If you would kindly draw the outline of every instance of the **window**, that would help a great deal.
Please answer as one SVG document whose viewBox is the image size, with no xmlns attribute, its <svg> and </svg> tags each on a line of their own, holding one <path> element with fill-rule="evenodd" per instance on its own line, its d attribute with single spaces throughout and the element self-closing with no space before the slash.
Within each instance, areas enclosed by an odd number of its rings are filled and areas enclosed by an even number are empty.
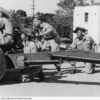
<svg viewBox="0 0 100 100">
<path fill-rule="evenodd" d="M 88 21 L 89 14 L 87 13 L 85 13 L 85 22 L 89 22 Z"/>
</svg>

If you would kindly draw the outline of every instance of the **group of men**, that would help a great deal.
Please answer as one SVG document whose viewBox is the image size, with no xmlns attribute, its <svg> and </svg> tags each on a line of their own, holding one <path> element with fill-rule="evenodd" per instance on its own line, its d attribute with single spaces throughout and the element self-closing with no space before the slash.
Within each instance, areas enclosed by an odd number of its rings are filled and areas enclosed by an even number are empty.
<svg viewBox="0 0 100 100">
<path fill-rule="evenodd" d="M 61 50 L 59 48 L 61 41 L 60 43 L 60 38 L 55 28 L 49 24 L 43 21 L 43 18 L 40 16 L 35 16 L 35 19 L 34 17 L 33 22 L 39 31 L 38 31 L 40 36 L 44 39 L 43 42 L 43 44 L 41 44 L 41 51 L 45 51 L 43 50 L 47 49 L 48 45 L 51 47 L 51 51 L 53 52 Z M 73 32 L 74 33 L 76 33 L 77 37 L 72 41 L 74 42 L 70 45 L 69 49 L 77 49 L 91 51 L 97 52 L 97 46 L 95 42 L 92 37 L 91 38 L 88 34 L 88 32 L 85 28 L 77 27 L 76 28 Z M 84 63 L 85 69 L 85 73 L 92 73 L 94 72 L 95 64 L 88 63 Z M 71 68 L 71 72 L 72 74 L 76 72 L 76 62 L 72 61 L 70 62 Z M 38 47 L 38 43 L 36 47 L 36 44 L 34 44 L 34 47 L 32 44 L 33 43 L 29 43 L 31 44 L 30 49 L 33 46 L 34 50 L 33 51 L 37 52 L 36 51 L 36 49 L 34 48 Z M 25 50 L 29 52 L 26 53 L 31 53 L 29 49 L 29 46 L 27 50 Z M 61 74 L 61 70 L 58 66 L 57 69 L 60 69 L 58 70 Z"/>
<path fill-rule="evenodd" d="M 33 53 L 37 52 L 37 49 L 40 48 L 41 48 L 41 51 L 45 51 L 48 47 L 48 46 L 50 47 L 52 52 L 59 51 L 59 48 L 61 41 L 60 42 L 60 37 L 55 28 L 51 25 L 43 21 L 43 20 L 42 16 L 35 16 L 33 20 L 33 24 L 34 24 L 38 31 L 39 36 L 43 37 L 42 38 L 41 42 L 40 40 L 36 40 L 34 35 L 32 31 L 33 30 L 28 29 L 24 29 L 23 32 L 24 34 L 21 35 L 23 42 L 24 49 L 23 47 L 24 54 L 25 53 Z M 95 42 L 92 38 L 93 37 L 88 36 L 88 31 L 86 29 L 79 27 L 78 27 L 72 32 L 76 33 L 77 37 L 72 41 L 74 42 L 70 45 L 69 49 L 78 49 L 83 50 L 92 51 L 96 52 L 97 50 L 97 46 Z M 11 44 L 12 44 L 14 40 L 13 41 L 13 36 L 12 25 L 9 19 L 9 15 L 7 12 L 6 14 L 4 10 L 1 10 L 0 13 L 0 47 L 3 48 L 3 47 L 5 48 Z M 88 63 L 84 63 L 85 68 L 85 72 L 88 73 L 92 73 L 94 72 L 95 64 Z M 76 72 L 76 62 L 71 61 L 70 63 L 71 65 L 71 70 L 72 68 L 71 72 L 72 74 Z M 58 72 L 62 72 L 61 71 L 60 67 L 57 67 Z M 7 17 L 3 16 L 6 15 Z"/>
<path fill-rule="evenodd" d="M 43 40 L 42 39 L 43 46 L 40 42 L 39 44 L 40 41 L 38 40 L 36 43 L 36 45 L 34 43 L 34 50 L 36 46 L 37 44 L 37 47 L 41 47 L 41 51 L 45 51 L 49 45 L 50 47 L 52 52 L 58 51 L 59 50 L 60 38 L 58 34 L 57 33 L 57 32 L 54 27 L 53 27 L 49 24 L 45 22 L 43 22 L 43 20 L 42 16 L 35 16 L 34 20 L 33 18 L 33 23 L 35 26 L 36 27 L 37 27 L 39 34 L 38 32 L 39 36 L 41 36 Z M 24 34 L 30 34 L 28 33 L 32 34 L 32 32 L 27 33 L 29 32 L 28 31 Z M 30 54 L 31 52 L 27 50 L 27 54 L 29 52 Z M 31 50 L 31 47 L 30 48 Z"/>
</svg>

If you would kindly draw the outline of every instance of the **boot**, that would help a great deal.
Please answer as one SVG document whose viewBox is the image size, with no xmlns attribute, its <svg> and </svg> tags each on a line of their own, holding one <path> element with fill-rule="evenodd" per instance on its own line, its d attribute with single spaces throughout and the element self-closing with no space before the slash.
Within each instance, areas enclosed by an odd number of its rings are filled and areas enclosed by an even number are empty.
<svg viewBox="0 0 100 100">
<path fill-rule="evenodd" d="M 72 69 L 70 73 L 71 74 L 75 74 L 76 73 L 76 69 Z"/>
<path fill-rule="evenodd" d="M 58 75 L 62 75 L 63 73 L 62 74 L 61 69 L 59 65 L 55 65 L 58 73 Z"/>
<path fill-rule="evenodd" d="M 70 73 L 72 74 L 75 74 L 76 73 L 76 69 L 75 65 L 73 65 L 72 64 L 71 69 Z"/>
</svg>

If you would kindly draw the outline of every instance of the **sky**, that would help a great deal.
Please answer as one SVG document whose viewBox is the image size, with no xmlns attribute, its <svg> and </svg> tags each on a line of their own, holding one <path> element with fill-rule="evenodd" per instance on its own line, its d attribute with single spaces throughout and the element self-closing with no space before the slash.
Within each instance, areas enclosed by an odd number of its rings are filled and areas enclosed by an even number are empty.
<svg viewBox="0 0 100 100">
<path fill-rule="evenodd" d="M 30 15 L 33 13 L 32 10 L 32 0 L 0 0 L 0 7 L 2 7 L 8 10 L 13 9 L 17 10 L 20 9 L 25 10 L 29 16 Z M 60 1 L 58 0 L 34 0 L 35 6 L 35 14 L 36 12 L 51 13 L 55 13 L 55 12 L 58 8 L 57 3 Z"/>
</svg>

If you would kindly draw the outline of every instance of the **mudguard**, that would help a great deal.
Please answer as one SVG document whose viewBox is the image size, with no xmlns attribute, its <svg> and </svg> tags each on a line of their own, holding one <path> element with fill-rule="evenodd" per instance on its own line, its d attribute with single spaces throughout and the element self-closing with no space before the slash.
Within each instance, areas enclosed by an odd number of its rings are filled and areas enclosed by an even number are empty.
<svg viewBox="0 0 100 100">
<path fill-rule="evenodd" d="M 8 68 L 22 69 L 26 68 L 25 67 L 25 62 L 27 62 L 28 64 L 28 62 L 34 65 L 34 66 L 39 65 L 39 66 L 46 63 L 47 64 L 51 63 L 49 62 L 53 63 L 54 62 L 50 60 L 50 58 L 47 53 L 36 53 L 28 54 L 21 53 L 17 54 L 7 54 L 6 56 L 8 64 L 7 62 L 7 64 L 9 67 Z"/>
</svg>

